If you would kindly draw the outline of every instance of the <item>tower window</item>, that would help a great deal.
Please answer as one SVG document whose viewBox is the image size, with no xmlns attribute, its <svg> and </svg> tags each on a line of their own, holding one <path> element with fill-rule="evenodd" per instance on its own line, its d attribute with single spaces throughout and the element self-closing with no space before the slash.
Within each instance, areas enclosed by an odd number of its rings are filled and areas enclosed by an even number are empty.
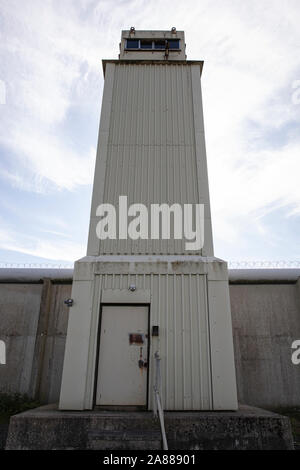
<svg viewBox="0 0 300 470">
<path fill-rule="evenodd" d="M 126 49 L 132 49 L 139 50 L 137 49 L 148 50 L 154 50 L 152 49 L 160 50 L 164 50 L 166 47 L 166 42 L 168 42 L 169 49 L 175 50 L 179 50 L 179 39 L 161 39 L 157 40 L 141 39 L 142 40 L 136 39 L 127 39 L 126 42 Z"/>
<path fill-rule="evenodd" d="M 127 39 L 126 44 L 126 48 L 129 49 L 138 49 L 139 47 L 139 40 L 131 39 Z"/>
<path fill-rule="evenodd" d="M 153 41 L 146 40 L 142 40 L 141 39 L 140 44 L 141 49 L 152 49 L 152 47 Z"/>
<path fill-rule="evenodd" d="M 172 40 L 168 40 L 169 48 L 170 49 L 179 49 L 179 39 L 170 39 Z"/>
<path fill-rule="evenodd" d="M 157 40 L 159 41 L 155 41 L 154 44 L 155 49 L 165 49 L 165 40 Z"/>
</svg>

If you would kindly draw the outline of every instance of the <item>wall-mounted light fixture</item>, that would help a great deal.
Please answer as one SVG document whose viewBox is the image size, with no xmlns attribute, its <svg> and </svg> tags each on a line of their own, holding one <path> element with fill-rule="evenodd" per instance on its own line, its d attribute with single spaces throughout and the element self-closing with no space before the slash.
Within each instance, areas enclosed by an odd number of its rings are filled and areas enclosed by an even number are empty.
<svg viewBox="0 0 300 470">
<path fill-rule="evenodd" d="M 131 284 L 128 289 L 132 292 L 134 292 L 136 290 L 136 286 L 133 284 Z"/>
</svg>

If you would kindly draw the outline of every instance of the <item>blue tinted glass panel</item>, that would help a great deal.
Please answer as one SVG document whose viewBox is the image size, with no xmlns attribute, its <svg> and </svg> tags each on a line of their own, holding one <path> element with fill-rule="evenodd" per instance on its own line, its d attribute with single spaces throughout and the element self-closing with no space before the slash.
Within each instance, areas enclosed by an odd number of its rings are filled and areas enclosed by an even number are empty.
<svg viewBox="0 0 300 470">
<path fill-rule="evenodd" d="M 155 41 L 155 49 L 165 49 L 165 40 L 158 40 L 160 41 Z"/>
<path fill-rule="evenodd" d="M 141 49 L 152 49 L 152 41 L 146 40 L 141 40 Z"/>
<path fill-rule="evenodd" d="M 179 49 L 179 40 L 177 39 L 173 39 L 175 40 L 168 40 L 169 45 L 169 49 Z"/>
<path fill-rule="evenodd" d="M 139 40 L 131 39 L 127 39 L 126 44 L 126 48 L 129 49 L 138 49 L 139 47 Z"/>
</svg>

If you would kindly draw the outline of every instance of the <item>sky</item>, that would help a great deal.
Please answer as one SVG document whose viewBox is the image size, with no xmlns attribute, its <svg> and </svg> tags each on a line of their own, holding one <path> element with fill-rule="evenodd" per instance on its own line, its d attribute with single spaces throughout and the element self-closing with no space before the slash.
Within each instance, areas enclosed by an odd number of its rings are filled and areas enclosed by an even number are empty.
<svg viewBox="0 0 300 470">
<path fill-rule="evenodd" d="M 0 8 L 0 265 L 69 265 L 86 254 L 92 187 L 103 86 L 102 59 L 117 59 L 121 30 L 133 26 L 137 29 L 169 30 L 172 26 L 185 31 L 188 60 L 204 60 L 202 87 L 215 255 L 231 262 L 300 261 L 300 88 L 300 0 L 161 0 L 2 0 Z"/>
</svg>

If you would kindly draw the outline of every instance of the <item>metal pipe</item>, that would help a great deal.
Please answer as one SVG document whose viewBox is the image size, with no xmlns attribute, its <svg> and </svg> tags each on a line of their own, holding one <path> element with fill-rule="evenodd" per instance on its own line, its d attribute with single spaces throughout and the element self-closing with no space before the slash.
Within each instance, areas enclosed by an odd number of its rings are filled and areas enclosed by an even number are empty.
<svg viewBox="0 0 300 470">
<path fill-rule="evenodd" d="M 156 351 L 154 356 L 156 361 L 155 360 L 156 366 L 156 378 L 154 388 L 154 416 L 157 417 L 157 411 L 158 409 L 158 413 L 160 422 L 161 432 L 163 443 L 163 450 L 168 450 L 168 447 L 166 435 L 164 421 L 164 416 L 163 409 L 160 396 L 161 392 L 161 382 L 160 363 L 160 359 L 158 351 Z"/>
</svg>

